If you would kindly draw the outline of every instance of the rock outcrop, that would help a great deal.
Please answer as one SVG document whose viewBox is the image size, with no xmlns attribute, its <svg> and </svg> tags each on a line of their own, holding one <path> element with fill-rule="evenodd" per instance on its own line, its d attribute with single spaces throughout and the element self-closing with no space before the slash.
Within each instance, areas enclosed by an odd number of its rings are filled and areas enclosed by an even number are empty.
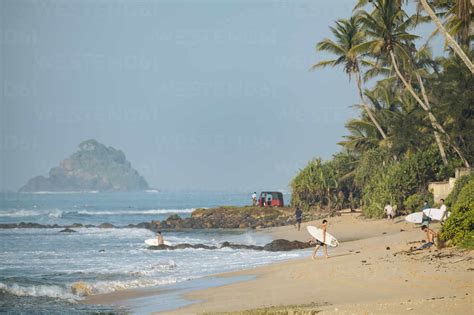
<svg viewBox="0 0 474 315">
<path fill-rule="evenodd" d="M 294 209 L 287 207 L 281 207 L 265 208 L 249 206 L 239 207 L 227 206 L 208 209 L 198 209 L 194 211 L 190 217 L 184 219 L 175 214 L 162 221 L 152 221 L 152 229 L 165 230 L 202 229 L 258 229 L 270 227 L 289 225 L 295 223 L 294 214 Z M 305 215 L 305 220 L 315 220 L 327 217 L 328 213 L 312 213 Z"/>
<path fill-rule="evenodd" d="M 243 249 L 265 251 L 287 251 L 299 249 L 304 249 L 312 246 L 308 243 L 297 241 L 290 241 L 283 239 L 279 239 L 273 241 L 269 243 L 264 246 L 251 245 L 243 244 L 236 244 L 227 242 L 223 242 L 219 247 L 215 246 L 211 246 L 203 244 L 191 244 L 185 243 L 174 245 L 167 245 L 151 246 L 147 248 L 150 250 L 172 250 L 192 248 L 193 249 L 204 249 L 211 250 L 224 248 L 239 249 Z"/>
<path fill-rule="evenodd" d="M 56 191 L 125 191 L 144 190 L 149 188 L 148 184 L 144 178 L 138 174 L 136 170 L 132 168 L 131 164 L 126 158 L 123 152 L 112 147 L 108 147 L 92 139 L 82 142 L 79 146 L 79 150 L 66 159 L 61 162 L 60 165 L 51 169 L 48 177 L 41 176 L 37 176 L 29 180 L 19 191 L 23 192 Z"/>
</svg>

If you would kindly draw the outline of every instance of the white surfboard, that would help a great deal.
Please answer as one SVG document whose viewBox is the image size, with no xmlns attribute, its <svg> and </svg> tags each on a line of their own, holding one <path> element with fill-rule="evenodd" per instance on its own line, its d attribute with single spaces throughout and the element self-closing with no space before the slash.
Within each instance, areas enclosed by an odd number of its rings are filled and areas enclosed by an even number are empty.
<svg viewBox="0 0 474 315">
<path fill-rule="evenodd" d="M 421 212 L 418 212 L 412 213 L 406 216 L 405 219 L 407 222 L 414 223 L 422 223 L 423 216 L 423 212 L 419 211 Z"/>
<path fill-rule="evenodd" d="M 433 220 L 435 220 L 440 221 L 444 213 L 444 211 L 440 209 L 434 208 L 430 208 L 428 209 L 424 209 L 423 212 L 429 217 Z M 449 211 L 447 214 L 447 217 L 449 217 L 450 213 Z"/>
<path fill-rule="evenodd" d="M 313 226 L 307 226 L 307 229 L 310 234 L 315 238 L 321 242 L 323 242 L 323 230 L 315 227 Z M 330 234 L 326 232 L 325 243 L 327 245 L 334 247 L 338 246 L 339 244 L 336 238 Z"/>
<path fill-rule="evenodd" d="M 439 209 L 433 208 L 428 208 L 430 209 L 425 209 L 422 211 L 413 213 L 405 217 L 405 220 L 411 223 L 422 223 L 423 215 L 423 213 L 427 216 L 431 218 L 433 220 L 437 221 L 441 220 L 443 213 L 443 211 Z M 448 218 L 450 214 L 450 212 L 449 211 L 448 214 Z"/>
<path fill-rule="evenodd" d="M 158 246 L 158 242 L 156 238 L 152 238 L 154 239 L 148 239 L 144 241 L 147 245 L 154 246 Z M 168 245 L 168 246 L 172 245 L 167 241 L 164 241 L 164 245 Z"/>
</svg>

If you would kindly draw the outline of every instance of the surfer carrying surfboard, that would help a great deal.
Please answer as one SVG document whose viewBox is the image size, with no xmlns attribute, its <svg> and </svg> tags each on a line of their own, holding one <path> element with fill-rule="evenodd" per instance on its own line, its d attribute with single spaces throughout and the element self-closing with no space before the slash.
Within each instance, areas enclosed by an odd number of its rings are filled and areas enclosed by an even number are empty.
<svg viewBox="0 0 474 315">
<path fill-rule="evenodd" d="M 323 231 L 322 236 L 322 240 L 319 240 L 314 237 L 309 241 L 316 245 L 312 254 L 312 259 L 315 260 L 318 249 L 322 246 L 324 251 L 325 257 L 328 258 L 329 258 L 327 251 L 326 239 L 327 225 L 327 220 L 323 220 L 321 225 L 320 228 Z"/>
</svg>

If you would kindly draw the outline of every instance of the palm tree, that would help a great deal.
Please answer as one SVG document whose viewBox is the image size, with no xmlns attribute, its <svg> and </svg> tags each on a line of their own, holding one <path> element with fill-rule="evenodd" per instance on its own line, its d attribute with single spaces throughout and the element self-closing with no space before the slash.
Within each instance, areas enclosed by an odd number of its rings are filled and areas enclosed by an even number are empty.
<svg viewBox="0 0 474 315">
<path fill-rule="evenodd" d="M 322 61 L 316 64 L 311 67 L 312 70 L 323 67 L 330 66 L 334 67 L 340 65 L 344 65 L 344 70 L 350 79 L 353 74 L 355 76 L 360 99 L 363 107 L 372 122 L 376 127 L 378 131 L 385 140 L 387 135 L 380 125 L 369 107 L 365 101 L 362 90 L 362 83 L 360 71 L 361 64 L 369 64 L 367 61 L 363 60 L 359 54 L 351 52 L 353 47 L 363 42 L 364 38 L 364 34 L 359 30 L 360 23 L 358 18 L 353 16 L 349 20 L 343 19 L 336 21 L 336 27 L 329 27 L 337 40 L 325 39 L 317 44 L 317 50 L 330 52 L 336 55 L 336 59 Z"/>
<path fill-rule="evenodd" d="M 347 122 L 345 126 L 348 130 L 350 134 L 343 136 L 344 140 L 337 143 L 342 146 L 350 152 L 354 152 L 360 154 L 369 150 L 374 149 L 380 146 L 380 142 L 381 140 L 376 128 L 370 121 L 363 117 L 359 119 L 352 119 Z"/>
<path fill-rule="evenodd" d="M 418 17 L 414 16 L 408 17 L 406 14 L 395 1 L 387 0 L 373 0 L 374 11 L 370 13 L 363 11 L 360 14 L 364 29 L 368 36 L 369 40 L 356 46 L 351 49 L 353 53 L 361 53 L 368 52 L 379 58 L 387 58 L 396 74 L 399 79 L 412 96 L 427 114 L 434 129 L 444 135 L 446 139 L 466 166 L 469 167 L 469 164 L 460 150 L 438 121 L 434 115 L 429 104 L 427 104 L 419 97 L 409 79 L 405 75 L 414 72 L 413 65 L 413 55 L 416 50 L 412 41 L 418 37 L 407 32 L 416 25 Z M 401 70 L 397 60 L 397 56 L 404 68 Z M 424 89 L 422 80 L 418 80 L 421 89 Z"/>
<path fill-rule="evenodd" d="M 451 35 L 446 29 L 441 22 L 434 11 L 428 3 L 427 0 L 419 0 L 419 2 L 430 17 L 435 23 L 439 32 L 444 36 L 447 43 L 453 50 L 463 61 L 474 75 L 474 66 L 469 58 Z M 461 21 L 465 23 L 463 30 L 465 39 L 469 37 L 470 17 L 470 11 L 471 5 L 470 0 L 457 0 L 456 3 L 458 14 L 461 19 Z M 469 19 L 466 22 L 466 17 Z"/>
<path fill-rule="evenodd" d="M 455 33 L 459 33 L 459 37 L 465 42 L 469 43 L 469 35 L 471 16 L 471 11 L 472 7 L 471 0 L 454 0 L 454 4 L 449 9 L 447 13 L 448 17 L 448 25 L 451 31 Z M 432 9 L 427 0 L 419 0 L 419 5 L 427 12 L 431 19 L 436 25 L 438 31 L 444 36 L 446 41 L 458 57 L 462 59 L 471 72 L 474 73 L 474 66 L 470 59 L 443 25 L 433 9 Z M 354 9 L 358 9 L 374 1 L 370 0 L 359 0 Z M 397 10 L 401 9 L 402 4 L 406 0 L 395 0 L 390 1 Z M 465 45 L 469 50 L 469 44 Z M 436 2 L 445 2 L 447 1 L 437 1 Z M 446 3 L 442 3 L 445 7 Z"/>
<path fill-rule="evenodd" d="M 410 154 L 418 151 L 421 143 L 424 137 L 420 137 L 420 133 L 425 132 L 427 128 L 420 114 L 419 108 L 413 98 L 407 94 L 405 90 L 400 90 L 393 77 L 387 79 L 378 81 L 375 87 L 371 90 L 365 91 L 366 96 L 380 113 L 380 116 L 390 135 L 389 139 L 391 144 L 390 151 L 394 153 L 398 156 L 405 154 Z"/>
<path fill-rule="evenodd" d="M 450 35 L 454 36 L 457 41 L 465 50 L 469 51 L 471 39 L 470 29 L 473 16 L 472 8 L 474 3 L 470 0 L 435 0 L 431 2 L 440 16 L 444 17 L 445 21 L 444 25 Z"/>
</svg>

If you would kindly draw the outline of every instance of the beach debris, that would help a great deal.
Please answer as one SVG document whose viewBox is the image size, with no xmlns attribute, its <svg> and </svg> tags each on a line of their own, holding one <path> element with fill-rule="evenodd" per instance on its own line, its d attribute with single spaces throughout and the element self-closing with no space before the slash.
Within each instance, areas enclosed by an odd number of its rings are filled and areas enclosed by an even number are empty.
<svg viewBox="0 0 474 315">
<path fill-rule="evenodd" d="M 363 263 L 367 263 L 367 261 L 365 260 L 360 261 Z"/>
<path fill-rule="evenodd" d="M 388 233 L 386 232 L 381 233 L 384 235 Z"/>
<path fill-rule="evenodd" d="M 405 230 L 404 229 L 400 229 L 400 232 L 404 232 Z"/>
<path fill-rule="evenodd" d="M 389 248 L 387 245 L 386 250 L 390 250 L 390 246 Z"/>
<path fill-rule="evenodd" d="M 409 311 L 413 310 L 413 308 L 408 308 L 405 310 Z"/>
</svg>

